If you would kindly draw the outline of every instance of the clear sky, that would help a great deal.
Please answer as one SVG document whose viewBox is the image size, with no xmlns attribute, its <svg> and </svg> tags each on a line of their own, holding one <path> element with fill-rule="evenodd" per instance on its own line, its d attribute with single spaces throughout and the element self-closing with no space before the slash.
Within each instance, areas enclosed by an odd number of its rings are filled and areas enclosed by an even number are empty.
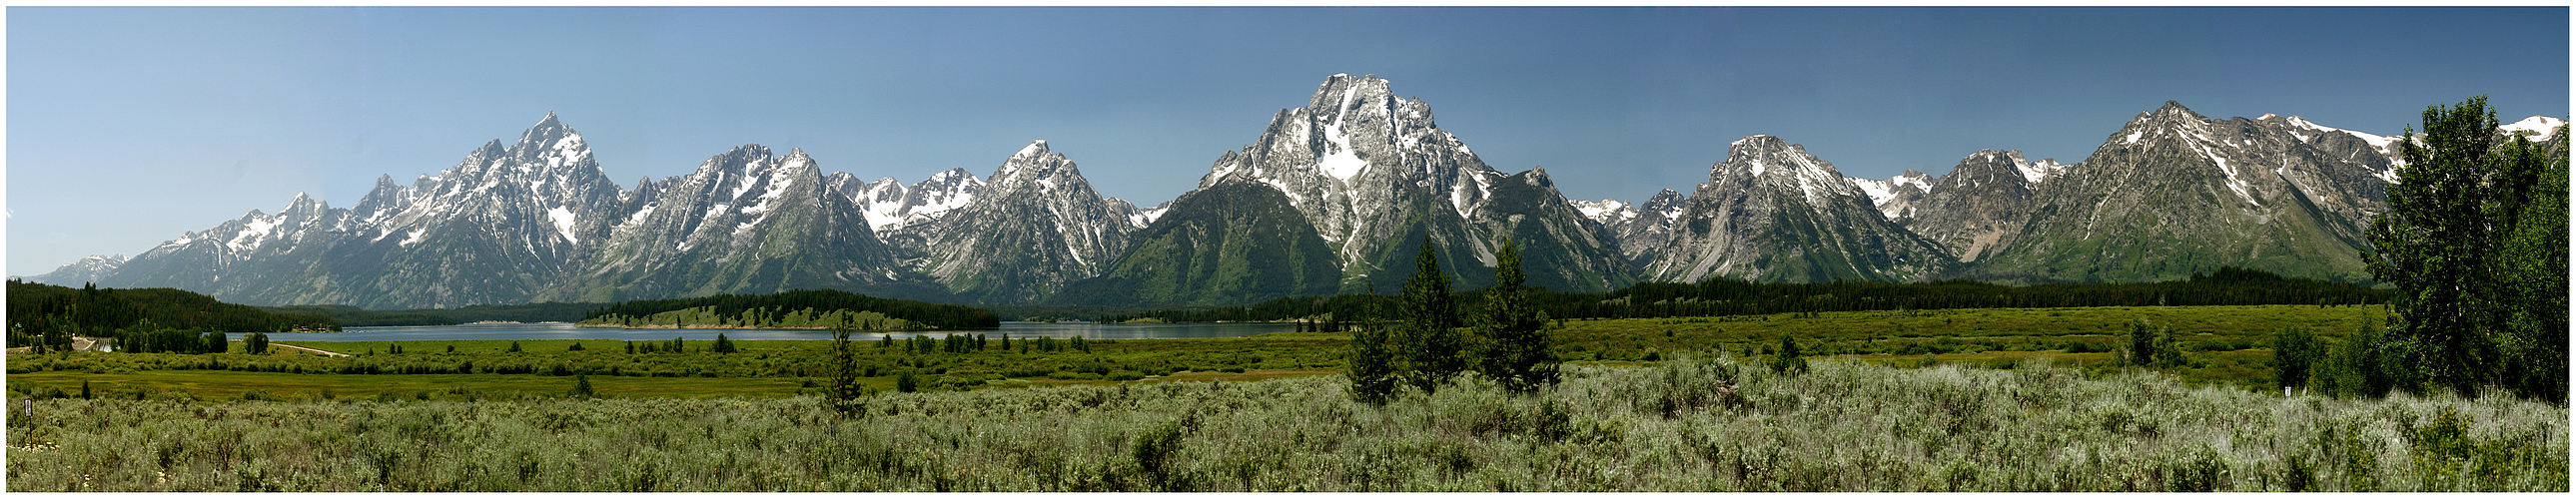
<svg viewBox="0 0 2576 499">
<path fill-rule="evenodd" d="M 1313 8 L 403 8 L 89 9 L 7 8 L 7 275 L 34 275 L 88 254 L 132 254 L 256 209 L 275 213 L 298 191 L 349 208 L 385 173 L 402 182 L 449 167 L 488 139 L 512 140 L 551 109 L 584 134 L 607 173 L 629 189 L 638 178 L 678 175 L 737 144 L 802 147 L 827 170 L 913 181 L 954 166 L 985 175 L 1032 138 L 1072 158 L 1100 192 L 1150 206 L 1189 190 L 1219 154 L 1253 142 L 1276 110 L 1302 105 L 1328 74 L 1375 74 L 1432 105 L 1439 123 L 1507 172 L 1544 164 L 1570 198 L 1640 200 L 1665 187 L 1689 192 L 1735 138 L 1768 133 L 1801 144 L 1848 175 L 1883 178 L 1910 167 L 1939 175 L 1977 148 L 2022 149 L 2031 157 L 2077 162 L 2131 117 L 2173 99 L 2209 116 L 2299 115 L 2325 125 L 2391 135 L 2430 105 L 2486 93 L 2505 119 L 2569 113 L 2569 17 L 2567 9 L 2235 8 Z"/>
</svg>

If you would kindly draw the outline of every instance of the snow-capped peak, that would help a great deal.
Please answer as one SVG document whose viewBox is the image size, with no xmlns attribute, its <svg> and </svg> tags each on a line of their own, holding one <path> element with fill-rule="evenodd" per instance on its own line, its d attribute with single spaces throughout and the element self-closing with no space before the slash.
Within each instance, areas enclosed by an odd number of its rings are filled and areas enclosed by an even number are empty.
<svg viewBox="0 0 2576 499">
<path fill-rule="evenodd" d="M 2509 134 L 2524 136 L 2535 142 L 2548 141 L 2557 133 L 2559 129 L 2567 124 L 2566 120 L 2544 116 L 2532 116 L 2522 120 L 2498 127 Z"/>
<path fill-rule="evenodd" d="M 1606 217 L 1604 216 L 1627 211 L 1627 216 L 1634 216 L 1634 211 L 1628 203 L 1613 199 L 1607 199 L 1596 201 L 1577 200 L 1570 203 L 1587 218 L 1605 222 L 1614 221 L 1623 217 Z"/>
<path fill-rule="evenodd" d="M 2285 117 L 2267 113 L 2256 121 L 2283 120 L 2293 128 L 2291 133 L 2303 141 L 2311 140 L 2315 136 L 2310 133 L 2337 133 L 2346 134 L 2361 139 L 2375 148 L 2385 148 L 2394 143 L 2395 138 L 2319 125 L 2295 115 Z"/>
<path fill-rule="evenodd" d="M 1050 152 L 1047 141 L 1042 139 L 1034 140 L 1015 153 L 1012 157 L 1017 158 L 1044 156 Z"/>
<path fill-rule="evenodd" d="M 1789 143 L 1778 137 L 1767 135 L 1752 135 L 1736 141 L 1730 147 L 1728 160 L 1711 171 L 1711 183 L 1723 182 L 1737 170 L 1747 171 L 1755 181 L 1774 185 L 1793 184 L 1808 203 L 1822 207 L 1835 194 L 1845 192 L 1860 193 L 1833 165 L 1805 151 L 1802 145 Z M 1771 178 L 1785 178 L 1781 180 L 1764 180 Z"/>
</svg>

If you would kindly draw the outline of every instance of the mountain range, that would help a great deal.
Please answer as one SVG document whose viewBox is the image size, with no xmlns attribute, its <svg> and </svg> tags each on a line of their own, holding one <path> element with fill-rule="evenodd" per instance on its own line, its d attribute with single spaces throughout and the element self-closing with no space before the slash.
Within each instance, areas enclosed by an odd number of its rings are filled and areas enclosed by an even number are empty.
<svg viewBox="0 0 2576 499">
<path fill-rule="evenodd" d="M 1333 75 L 1302 106 L 1281 109 L 1247 146 L 1220 154 L 1194 190 L 1150 208 L 1098 194 L 1070 158 L 1035 139 L 982 176 L 958 167 L 910 184 L 830 171 L 806 152 L 745 145 L 709 158 L 691 173 L 620 186 L 606 178 L 581 136 L 551 113 L 510 143 L 489 141 L 443 171 L 399 185 L 388 174 L 352 208 L 336 208 L 301 194 L 275 215 L 257 211 L 127 257 L 91 256 L 30 280 L 55 284 L 181 288 L 251 305 L 344 304 L 370 308 L 437 308 L 544 301 L 610 301 L 829 288 L 900 298 L 985 304 L 1184 306 L 1241 304 L 1278 297 L 1396 290 L 1425 241 L 1435 245 L 1453 279 L 1472 289 L 1493 280 L 1494 255 L 1507 241 L 1518 244 L 1534 285 L 1565 291 L 1606 291 L 1637 282 L 1724 278 L 1792 282 L 1972 279 L 2008 282 L 2153 282 L 2236 265 L 2303 277 L 2366 281 L 2363 227 L 2386 208 L 2386 185 L 2399 165 L 2395 138 L 2327 127 L 2291 115 L 2213 120 L 2172 102 L 2133 117 L 2081 163 L 2032 160 L 2013 150 L 1977 150 L 1937 177 L 1911 169 L 1889 179 L 1854 178 L 1785 137 L 1757 135 L 1734 140 L 1700 185 L 1637 202 L 1568 200 L 1544 167 L 1509 173 L 1486 164 L 1458 135 L 1439 129 L 1425 100 L 1398 96 L 1381 77 Z M 2565 152 L 2564 120 L 2534 117 L 2498 128 Z"/>
</svg>

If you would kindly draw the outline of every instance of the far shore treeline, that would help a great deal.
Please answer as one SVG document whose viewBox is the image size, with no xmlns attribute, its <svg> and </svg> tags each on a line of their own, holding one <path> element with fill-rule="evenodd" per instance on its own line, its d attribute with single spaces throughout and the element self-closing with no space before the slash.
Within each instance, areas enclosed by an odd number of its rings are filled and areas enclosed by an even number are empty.
<svg viewBox="0 0 2576 499">
<path fill-rule="evenodd" d="M 477 305 L 444 309 L 368 310 L 346 305 L 302 305 L 261 307 L 272 311 L 314 314 L 327 316 L 347 327 L 452 325 L 487 321 L 510 322 L 574 322 L 607 305 L 599 303 L 571 303 L 541 302 L 537 303 L 502 305 Z"/>
<path fill-rule="evenodd" d="M 870 319 L 873 325 L 852 322 L 845 325 L 861 329 L 888 329 L 899 323 L 904 328 L 950 329 L 997 328 L 1001 320 L 992 312 L 973 307 L 881 298 L 835 290 L 799 290 L 763 295 L 724 294 L 698 298 L 628 301 L 594 310 L 581 319 L 582 324 L 625 327 L 669 326 L 675 318 L 683 327 L 826 328 L 839 323 L 831 319 L 843 315 Z"/>
<path fill-rule="evenodd" d="M 2224 267 L 2213 272 L 2173 281 L 2146 283 L 2070 283 L 2017 286 L 1959 280 L 1918 283 L 1851 282 L 1815 283 L 1760 283 L 1737 279 L 1713 278 L 1696 284 L 1647 282 L 1604 293 L 1574 293 L 1534 289 L 1529 298 L 1553 319 L 1648 318 L 1854 311 L 2125 306 L 2290 305 L 2360 305 L 2389 303 L 2394 291 L 2352 283 L 2285 277 L 2258 270 Z M 1147 320 L 1182 322 L 1329 320 L 1345 322 L 1357 319 L 1372 304 L 1392 304 L 1395 296 L 1356 295 L 1281 298 L 1245 306 L 1188 308 L 1103 313 L 1094 319 L 1105 323 Z M 1475 300 L 1484 290 L 1463 293 L 1462 300 Z"/>
<path fill-rule="evenodd" d="M 202 294 L 170 288 L 104 289 L 88 286 L 78 289 L 12 279 L 7 282 L 8 347 L 32 346 L 42 341 L 56 348 L 68 348 L 71 336 L 114 336 L 120 332 L 142 333 L 162 330 L 232 332 L 272 332 L 306 330 L 338 331 L 341 325 L 329 317 L 317 314 L 276 312 L 245 305 L 224 303 Z"/>
</svg>

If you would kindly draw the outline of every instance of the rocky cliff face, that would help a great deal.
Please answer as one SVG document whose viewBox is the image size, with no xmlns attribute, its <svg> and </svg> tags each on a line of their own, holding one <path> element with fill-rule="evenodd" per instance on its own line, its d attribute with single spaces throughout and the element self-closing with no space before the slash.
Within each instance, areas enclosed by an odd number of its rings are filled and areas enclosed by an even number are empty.
<svg viewBox="0 0 2576 499">
<path fill-rule="evenodd" d="M 1830 164 L 1777 137 L 1757 134 L 1732 143 L 1727 159 L 1712 166 L 1709 179 L 1690 196 L 1670 238 L 1654 254 L 1644 270 L 1653 281 L 1693 282 L 1714 276 L 1768 281 L 1815 282 L 1842 280 L 1905 281 L 1919 279 L 1941 268 L 1949 260 L 1939 247 L 1890 222 L 1870 201 L 1869 197 Z"/>
</svg>

